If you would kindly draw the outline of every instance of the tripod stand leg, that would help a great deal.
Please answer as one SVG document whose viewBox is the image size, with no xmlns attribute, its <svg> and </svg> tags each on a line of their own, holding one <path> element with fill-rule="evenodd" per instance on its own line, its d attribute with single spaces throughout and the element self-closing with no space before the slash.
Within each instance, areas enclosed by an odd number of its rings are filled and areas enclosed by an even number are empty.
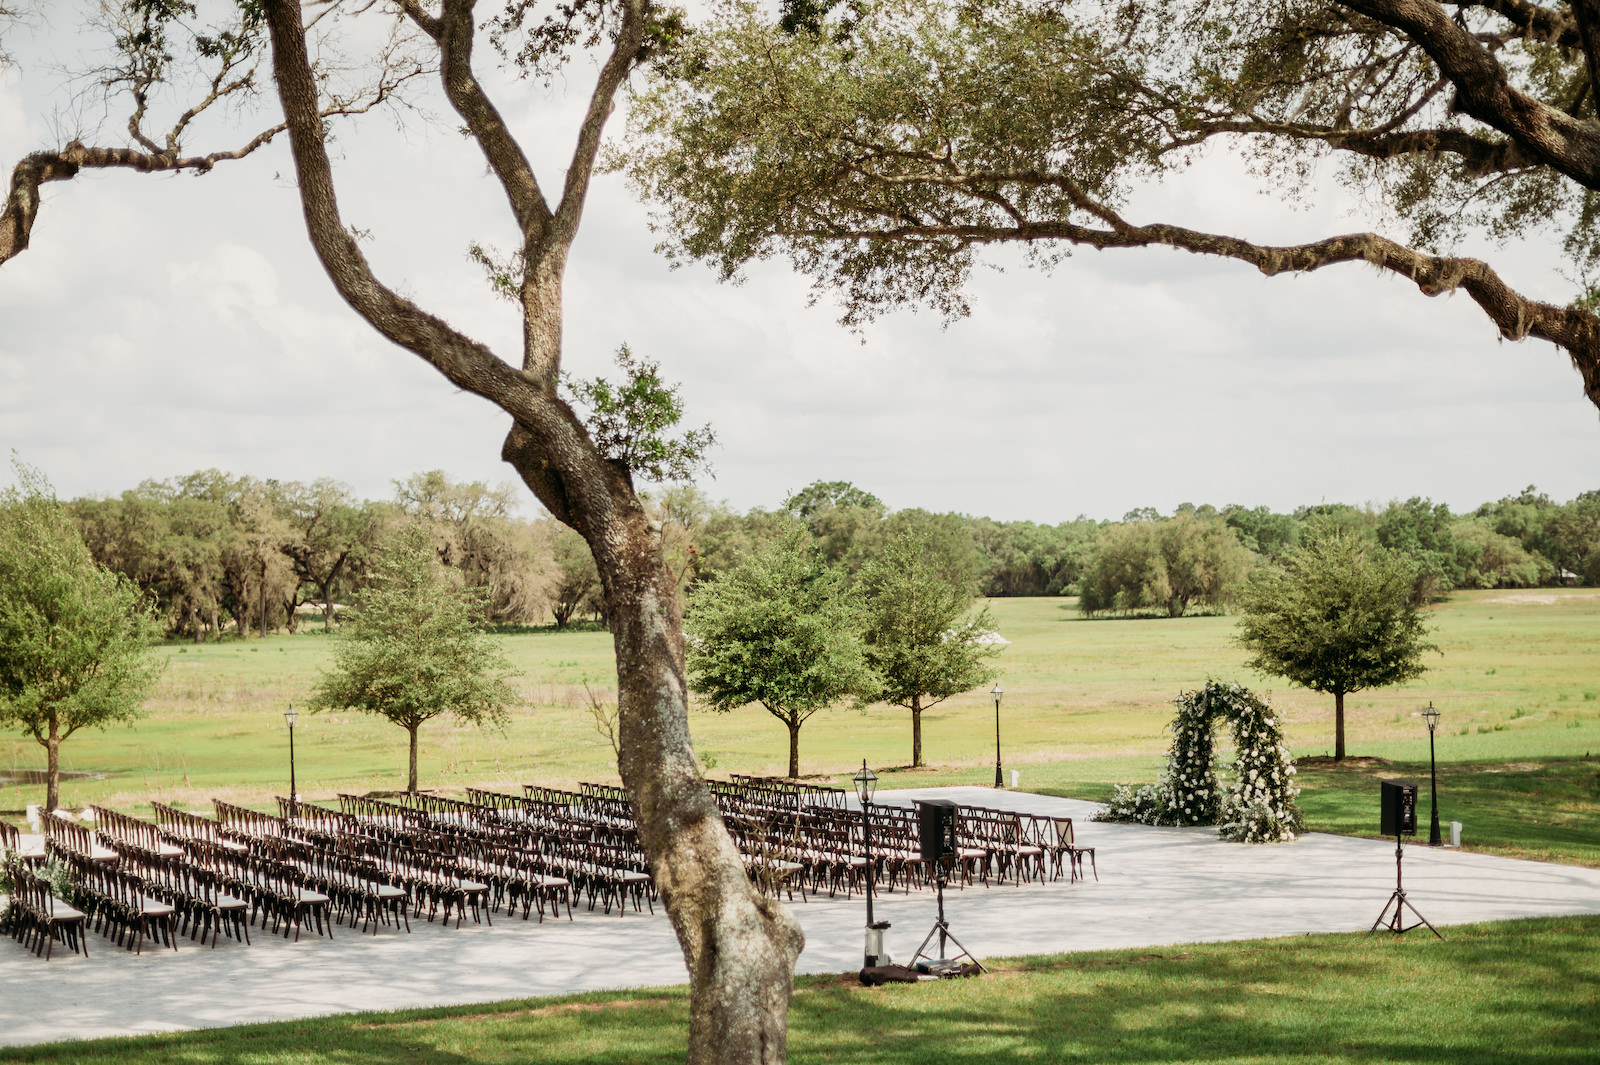
<svg viewBox="0 0 1600 1065">
<path fill-rule="evenodd" d="M 926 956 L 925 951 L 928 944 L 940 930 L 941 924 L 936 922 L 917 950 L 913 955 L 911 959 L 911 966 L 914 967 L 917 960 Z"/>
<path fill-rule="evenodd" d="M 1409 907 L 1419 920 L 1422 925 L 1427 927 L 1438 939 L 1443 940 L 1442 934 L 1424 917 L 1408 899 L 1401 898 L 1403 905 Z M 1413 924 L 1412 928 L 1417 927 Z"/>
<path fill-rule="evenodd" d="M 1375 933 L 1379 926 L 1384 924 L 1389 912 L 1390 906 L 1396 906 L 1396 915 L 1400 912 L 1396 903 L 1404 897 L 1397 890 L 1390 897 L 1369 931 L 1369 936 Z M 1393 931 L 1393 922 L 1389 926 Z"/>
<path fill-rule="evenodd" d="M 1379 924 L 1384 924 L 1390 932 L 1401 932 L 1406 931 L 1400 925 L 1400 910 L 1405 904 L 1405 892 L 1396 890 L 1389 898 L 1389 902 L 1384 903 L 1384 907 L 1366 934 L 1370 935 L 1377 931 Z M 1395 907 L 1394 918 L 1384 921 L 1389 915 L 1389 907 Z"/>
<path fill-rule="evenodd" d="M 963 955 L 967 957 L 985 973 L 989 972 L 986 966 L 967 950 L 964 946 L 953 934 L 946 931 L 949 940 L 957 946 L 963 954 L 956 957 L 959 957 Z"/>
</svg>

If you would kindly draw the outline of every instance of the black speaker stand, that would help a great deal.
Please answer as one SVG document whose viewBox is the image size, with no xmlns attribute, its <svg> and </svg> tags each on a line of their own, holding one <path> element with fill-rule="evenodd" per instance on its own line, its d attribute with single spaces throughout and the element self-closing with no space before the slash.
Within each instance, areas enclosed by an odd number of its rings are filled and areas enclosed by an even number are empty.
<svg viewBox="0 0 1600 1065">
<path fill-rule="evenodd" d="M 1396 934 L 1403 934 L 1417 927 L 1425 926 L 1442 941 L 1442 936 L 1409 900 L 1403 888 L 1402 871 L 1403 846 L 1400 836 L 1396 836 L 1396 870 L 1397 886 L 1369 932 L 1371 936 L 1381 925 Z M 1404 923 L 1403 910 L 1410 907 L 1411 912 L 1418 918 L 1417 922 L 1410 925 Z M 1393 914 L 1390 918 L 1390 907 L 1393 907 Z"/>
<path fill-rule="evenodd" d="M 932 963 L 938 962 L 953 963 L 963 958 L 967 958 L 983 972 L 988 973 L 987 967 L 966 949 L 950 931 L 944 912 L 944 892 L 946 877 L 941 869 L 935 879 L 938 909 L 938 916 L 934 925 L 912 957 L 908 967 L 915 969 L 919 959 L 925 959 Z M 937 958 L 926 953 L 926 949 L 936 934 L 939 938 L 939 954 Z M 946 957 L 947 941 L 957 946 L 962 951 L 953 958 Z"/>
</svg>

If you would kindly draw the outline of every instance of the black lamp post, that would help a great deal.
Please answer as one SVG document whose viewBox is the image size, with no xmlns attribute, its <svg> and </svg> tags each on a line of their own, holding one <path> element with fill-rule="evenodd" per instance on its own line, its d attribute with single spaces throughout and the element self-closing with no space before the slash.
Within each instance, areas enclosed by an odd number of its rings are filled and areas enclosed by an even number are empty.
<svg viewBox="0 0 1600 1065">
<path fill-rule="evenodd" d="M 1003 787 L 1000 735 L 1000 707 L 1003 690 L 1001 686 L 997 681 L 990 694 L 994 697 L 996 730 L 996 765 L 994 785 L 997 789 Z"/>
<path fill-rule="evenodd" d="M 883 931 L 890 927 L 889 922 L 875 922 L 873 912 L 874 880 L 874 860 L 872 852 L 870 834 L 870 807 L 877 783 L 878 777 L 867 765 L 864 758 L 862 768 L 853 777 L 856 793 L 862 805 L 866 870 L 866 890 L 867 924 L 864 957 L 864 967 L 870 967 L 878 965 L 883 954 Z"/>
<path fill-rule="evenodd" d="M 1430 780 L 1431 802 L 1431 819 L 1428 846 L 1440 846 L 1442 842 L 1437 803 L 1437 787 L 1436 764 L 1434 749 L 1434 736 L 1440 712 L 1430 702 L 1423 714 L 1428 727 L 1430 740 Z"/>
<path fill-rule="evenodd" d="M 294 751 L 293 731 L 298 715 L 291 703 L 284 713 L 284 718 L 287 724 L 289 732 L 289 745 L 291 776 L 290 798 L 293 802 L 298 800 L 295 778 Z"/>
</svg>

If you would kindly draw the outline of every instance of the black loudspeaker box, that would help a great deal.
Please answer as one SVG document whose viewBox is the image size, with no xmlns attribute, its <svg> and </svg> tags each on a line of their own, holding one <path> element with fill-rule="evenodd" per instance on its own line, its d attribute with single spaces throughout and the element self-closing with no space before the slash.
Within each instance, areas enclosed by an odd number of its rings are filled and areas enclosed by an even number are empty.
<svg viewBox="0 0 1600 1065">
<path fill-rule="evenodd" d="M 921 860 L 932 864 L 942 862 L 946 857 L 955 855 L 957 851 L 956 834 L 957 806 L 956 801 L 945 799 L 918 801 Z"/>
<path fill-rule="evenodd" d="M 1417 830 L 1417 785 L 1410 780 L 1382 780 L 1381 785 L 1381 835 L 1388 836 L 1415 835 Z"/>
</svg>

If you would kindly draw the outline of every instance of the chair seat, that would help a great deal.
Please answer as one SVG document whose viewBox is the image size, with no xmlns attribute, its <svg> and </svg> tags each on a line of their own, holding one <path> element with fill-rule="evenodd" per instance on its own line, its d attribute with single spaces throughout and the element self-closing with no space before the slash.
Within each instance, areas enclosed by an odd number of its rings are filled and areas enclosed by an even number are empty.
<svg viewBox="0 0 1600 1065">
<path fill-rule="evenodd" d="M 170 916 L 176 912 L 172 906 L 160 900 L 141 895 L 137 899 L 140 915 L 148 917 L 157 917 Z"/>
<path fill-rule="evenodd" d="M 62 922 L 83 921 L 86 915 L 81 911 L 64 902 L 57 898 L 52 901 L 49 918 L 55 921 Z"/>
<path fill-rule="evenodd" d="M 297 901 L 303 904 L 326 904 L 329 900 L 329 896 L 306 889 L 295 889 Z"/>
</svg>

